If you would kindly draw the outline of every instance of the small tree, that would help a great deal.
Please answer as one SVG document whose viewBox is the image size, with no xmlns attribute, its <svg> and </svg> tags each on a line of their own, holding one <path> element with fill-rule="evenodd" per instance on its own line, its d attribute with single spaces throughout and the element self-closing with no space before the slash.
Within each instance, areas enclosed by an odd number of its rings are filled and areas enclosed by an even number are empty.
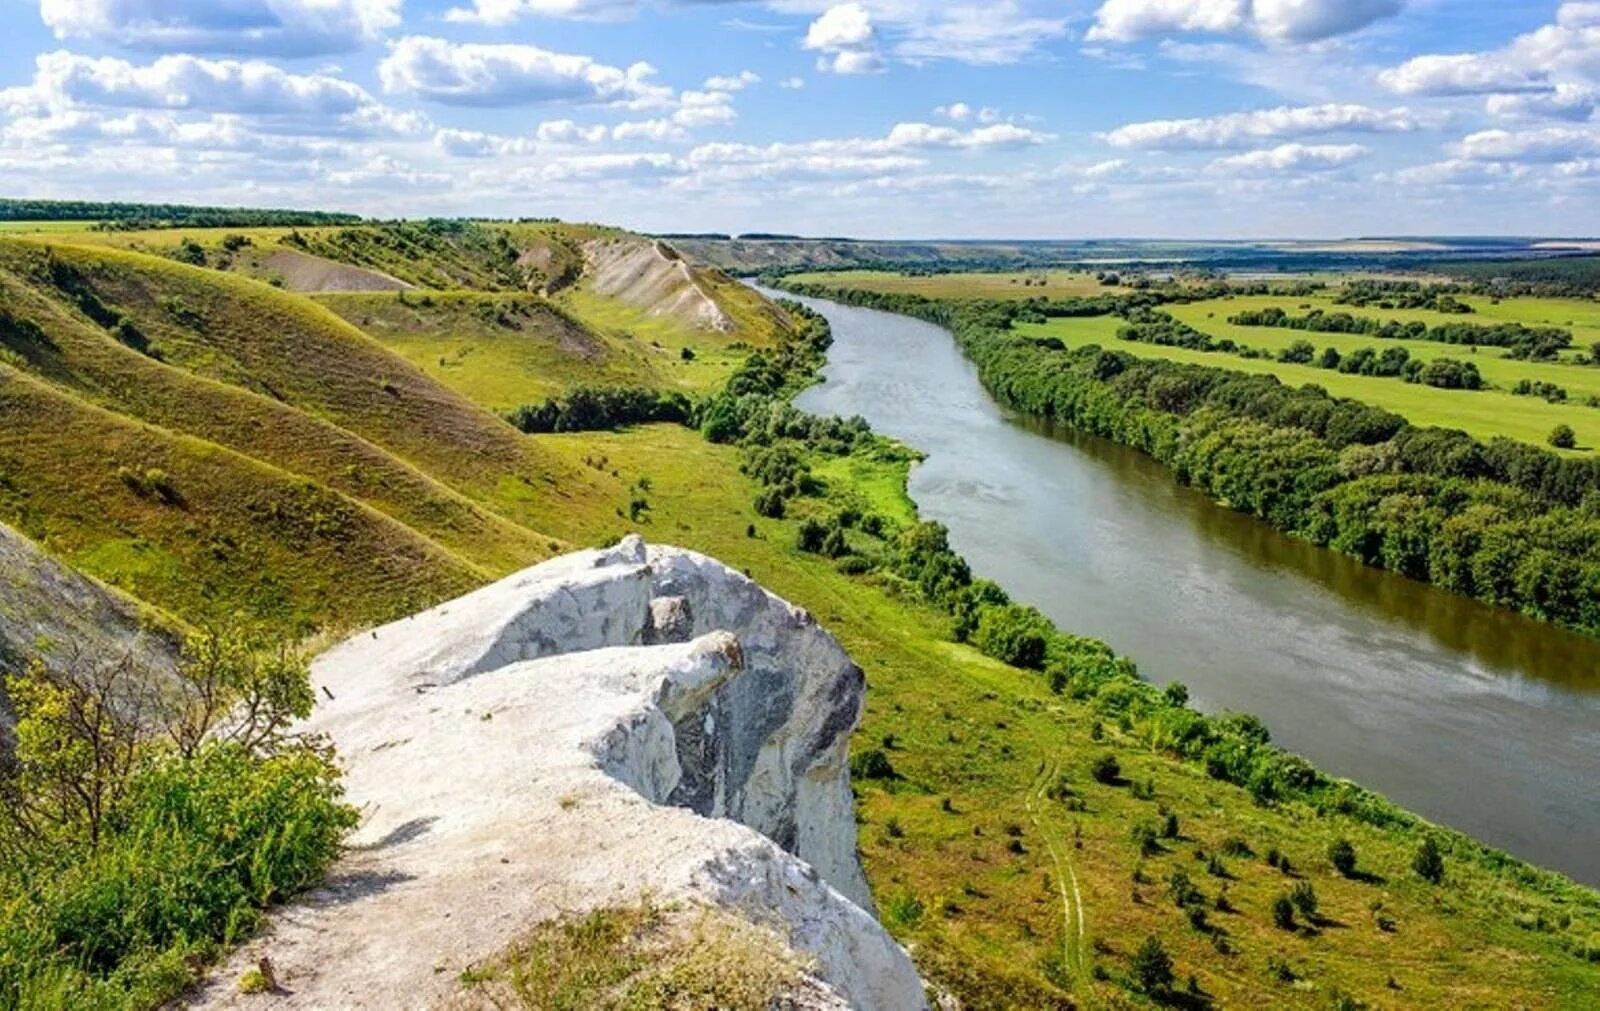
<svg viewBox="0 0 1600 1011">
<path fill-rule="evenodd" d="M 1274 923 L 1278 928 L 1285 930 L 1293 930 L 1295 926 L 1294 906 L 1288 895 L 1280 895 L 1273 901 L 1271 909 Z"/>
<path fill-rule="evenodd" d="M 1427 836 L 1420 845 L 1413 859 L 1412 866 L 1418 876 L 1435 885 L 1442 883 L 1445 869 L 1443 857 L 1439 847 L 1433 836 Z"/>
<path fill-rule="evenodd" d="M 1576 435 L 1572 427 L 1564 423 L 1558 425 L 1553 429 L 1548 437 L 1549 445 L 1559 449 L 1574 449 L 1576 445 Z"/>
<path fill-rule="evenodd" d="M 1352 877 L 1356 871 L 1357 861 L 1357 855 L 1353 845 L 1348 839 L 1342 838 L 1331 844 L 1328 854 L 1329 861 L 1340 874 L 1345 877 Z"/>
<path fill-rule="evenodd" d="M 827 527 L 817 520 L 808 518 L 801 525 L 797 534 L 797 545 L 801 551 L 812 553 L 820 553 L 828 534 Z"/>
<path fill-rule="evenodd" d="M 1091 765 L 1090 772 L 1093 779 L 1102 784 L 1114 784 L 1120 779 L 1121 771 L 1120 765 L 1115 756 L 1109 753 L 1102 753 L 1095 758 Z"/>
<path fill-rule="evenodd" d="M 1153 935 L 1149 935 L 1135 952 L 1131 965 L 1133 979 L 1140 991 L 1153 996 L 1163 995 L 1169 991 L 1174 980 L 1173 963 L 1160 940 Z"/>
<path fill-rule="evenodd" d="M 1315 920 L 1319 903 L 1313 885 L 1308 881 L 1299 881 L 1292 889 L 1289 897 L 1296 909 L 1309 920 Z"/>
</svg>

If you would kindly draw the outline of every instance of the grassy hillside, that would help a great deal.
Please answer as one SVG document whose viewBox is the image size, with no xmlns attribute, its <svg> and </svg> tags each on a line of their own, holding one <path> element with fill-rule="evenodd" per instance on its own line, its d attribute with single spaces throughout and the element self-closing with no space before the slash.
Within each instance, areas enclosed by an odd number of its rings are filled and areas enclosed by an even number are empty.
<svg viewBox="0 0 1600 1011">
<path fill-rule="evenodd" d="M 1148 934 L 1158 936 L 1175 960 L 1180 991 L 1192 973 L 1201 995 L 1177 1003 L 1317 1008 L 1344 1007 L 1584 1007 L 1600 981 L 1600 967 L 1584 955 L 1600 956 L 1600 896 L 1557 879 L 1481 863 L 1468 843 L 1448 855 L 1446 885 L 1429 886 L 1409 868 L 1422 832 L 1399 826 L 1382 829 L 1307 803 L 1257 804 L 1248 793 L 1172 757 L 1094 702 L 1053 693 L 1042 676 L 1003 665 L 949 640 L 947 619 L 891 580 L 843 575 L 832 562 L 794 547 L 802 519 L 866 498 L 878 510 L 909 517 L 904 464 L 851 456 L 817 468 L 830 479 L 829 499 L 803 501 L 787 520 L 760 518 L 750 506 L 759 486 L 739 469 L 739 453 L 674 427 L 660 426 L 630 432 L 537 437 L 541 445 L 604 472 L 607 503 L 625 504 L 648 477 L 645 537 L 711 552 L 816 614 L 868 673 L 868 711 L 852 750 L 881 749 L 892 763 L 895 779 L 856 779 L 862 814 L 860 842 L 880 912 L 930 978 L 981 1008 L 1122 1007 L 1148 1003 L 1125 987 L 1132 954 Z M 552 518 L 557 533 L 579 542 L 605 541 L 633 527 L 605 508 L 565 510 Z M 1294 930 L 1274 926 L 1271 904 L 1304 882 L 1319 898 L 1315 921 L 1297 912 Z M 1207 912 L 1202 930 L 1171 899 L 1169 879 L 1179 869 L 1204 895 Z M 1358 852 L 1358 876 L 1346 879 L 1329 864 L 1328 848 L 1345 837 Z M 1089 766 L 1104 753 L 1117 757 L 1122 773 L 1111 785 L 1095 781 Z M 1156 829 L 1156 850 L 1143 857 L 1131 831 L 1142 823 Z M 1169 812 L 1177 817 L 1177 837 L 1159 838 Z M 1288 872 L 1266 862 L 1273 850 L 1289 859 Z"/>
</svg>

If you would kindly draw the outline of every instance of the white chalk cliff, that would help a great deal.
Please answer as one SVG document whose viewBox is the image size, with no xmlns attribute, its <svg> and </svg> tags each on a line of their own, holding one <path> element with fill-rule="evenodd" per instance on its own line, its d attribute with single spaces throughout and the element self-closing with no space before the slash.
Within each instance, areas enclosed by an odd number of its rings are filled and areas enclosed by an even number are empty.
<svg viewBox="0 0 1600 1011">
<path fill-rule="evenodd" d="M 893 1011 L 927 1006 L 911 960 L 875 920 L 855 848 L 856 826 L 848 781 L 847 742 L 862 710 L 864 679 L 841 646 L 807 615 L 708 557 L 628 539 L 616 548 L 561 557 L 421 614 L 355 637 L 317 659 L 312 672 L 323 698 L 308 728 L 331 736 L 347 774 L 348 797 L 365 816 L 348 853 L 325 886 L 271 916 L 267 930 L 218 972 L 194 1002 L 208 1006 L 415 1008 L 461 1001 L 460 970 L 492 959 L 528 929 L 553 917 L 651 897 L 712 905 L 773 929 L 810 962 L 813 979 L 842 1006 Z M 243 968 L 265 954 L 282 988 L 272 995 L 242 996 L 235 985 Z"/>
</svg>

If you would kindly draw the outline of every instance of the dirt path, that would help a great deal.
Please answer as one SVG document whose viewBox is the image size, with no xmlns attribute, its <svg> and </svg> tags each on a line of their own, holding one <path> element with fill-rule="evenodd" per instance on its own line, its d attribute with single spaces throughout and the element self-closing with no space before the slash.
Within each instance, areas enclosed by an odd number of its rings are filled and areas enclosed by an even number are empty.
<svg viewBox="0 0 1600 1011">
<path fill-rule="evenodd" d="M 1056 872 L 1055 877 L 1062 908 L 1063 928 L 1063 963 L 1072 973 L 1083 973 L 1085 965 L 1086 926 L 1080 889 L 1072 857 L 1072 845 L 1065 840 L 1046 809 L 1047 795 L 1050 785 L 1059 773 L 1060 763 L 1054 759 L 1041 763 L 1040 770 L 1026 796 L 1026 806 L 1031 819 L 1043 838 Z"/>
</svg>

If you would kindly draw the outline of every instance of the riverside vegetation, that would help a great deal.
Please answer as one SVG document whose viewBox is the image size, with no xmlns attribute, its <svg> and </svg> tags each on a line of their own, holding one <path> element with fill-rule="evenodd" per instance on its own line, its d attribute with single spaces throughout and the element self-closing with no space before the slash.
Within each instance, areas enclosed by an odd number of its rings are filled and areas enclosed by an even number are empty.
<svg viewBox="0 0 1600 1011">
<path fill-rule="evenodd" d="M 936 525 L 919 522 L 903 488 L 913 454 L 854 421 L 812 418 L 789 405 L 826 355 L 826 323 L 793 305 L 777 309 L 725 287 L 715 293 L 739 323 L 731 333 L 709 332 L 597 293 L 583 277 L 546 297 L 505 290 L 302 295 L 236 276 L 221 260 L 223 235 L 202 242 L 207 268 L 156 259 L 179 235 L 139 235 L 142 251 L 110 252 L 58 242 L 9 246 L 8 311 L 28 338 L 13 338 L 1 388 L 20 424 L 30 402 L 56 403 L 55 427 L 129 432 L 100 457 L 34 451 L 18 437 L 0 456 L 3 515 L 62 556 L 194 625 L 206 622 L 220 597 L 278 636 L 334 633 L 437 600 L 572 544 L 607 542 L 634 526 L 727 560 L 819 616 L 868 673 L 870 707 L 854 747 L 863 854 L 881 913 L 931 981 L 976 1007 L 1231 1003 L 1582 1006 L 1600 976 L 1600 896 L 1413 816 L 1274 747 L 1258 720 L 1193 712 L 1181 687 L 1158 690 L 1103 644 L 1066 634 L 970 572 Z M 588 341 L 493 326 L 501 360 L 518 362 L 525 394 L 499 370 L 458 369 L 435 355 L 399 356 L 419 331 L 387 327 L 388 320 L 418 319 L 435 342 L 479 343 L 478 305 L 514 301 L 555 310 Z M 132 1005 L 151 1004 L 158 991 L 65 949 L 80 982 Z M 639 425 L 632 388 L 686 396 L 685 418 Z M 326 851 L 315 847 L 269 890 L 252 890 L 249 910 L 313 879 Z M 556 431 L 525 436 L 492 414 L 550 402 Z M 131 861 L 107 870 L 106 910 L 129 908 L 121 890 L 149 873 Z M 409 581 L 360 580 L 361 568 L 397 554 L 408 559 Z M 269 320 L 283 343 L 250 358 L 251 315 Z M 128 347 L 114 331 L 127 318 L 163 357 Z M 176 948 L 160 962 L 171 985 L 195 970 Z M 520 258 L 555 226 L 510 230 Z M 25 971 L 48 975 L 42 947 L 22 948 Z M 373 242 L 330 245 L 327 258 L 366 256 Z M 312 824 L 340 823 L 334 785 Z M 236 939 L 253 917 L 245 911 L 207 943 Z M 577 366 L 597 346 L 603 356 L 598 383 Z M 181 889 L 196 879 L 183 868 L 155 877 Z M 276 546 L 296 537 L 312 549 L 293 557 Z M 52 445 L 48 417 L 26 433 Z M 226 476 L 211 476 L 193 460 L 222 461 Z M 184 407 L 200 396 L 224 421 Z M 74 267 L 63 288 L 46 261 Z M 280 424 L 305 435 L 267 437 Z"/>
<path fill-rule="evenodd" d="M 1075 347 L 1018 328 L 1051 315 L 1120 310 L 1129 321 L 1121 336 L 1131 342 L 1182 347 L 1210 342 L 1208 335 L 1141 306 L 1073 303 L 1037 305 L 979 301 L 950 302 L 803 286 L 801 292 L 917 315 L 948 326 L 1000 401 L 1025 413 L 1075 426 L 1141 449 L 1172 467 L 1177 477 L 1288 532 L 1396 572 L 1592 634 L 1600 633 L 1600 460 L 1567 457 L 1504 437 L 1483 442 L 1457 430 L 1413 425 L 1400 415 L 1308 384 L 1295 389 L 1273 376 L 1132 355 L 1091 343 Z M 1436 386 L 1473 387 L 1475 371 L 1440 369 L 1438 360 L 1422 367 L 1402 354 L 1364 356 L 1368 374 L 1397 374 Z M 1310 360 L 1302 347 L 1290 358 Z"/>
</svg>

